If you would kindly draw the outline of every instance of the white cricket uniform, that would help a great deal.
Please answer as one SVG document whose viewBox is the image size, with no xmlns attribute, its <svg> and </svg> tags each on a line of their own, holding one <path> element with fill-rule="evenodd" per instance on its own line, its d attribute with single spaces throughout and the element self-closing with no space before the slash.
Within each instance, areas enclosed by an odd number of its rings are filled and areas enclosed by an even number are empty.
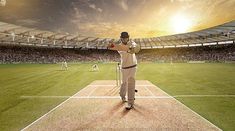
<svg viewBox="0 0 235 131">
<path fill-rule="evenodd" d="M 67 71 L 68 69 L 67 62 L 64 62 L 64 66 Z"/>
<path fill-rule="evenodd" d="M 134 67 L 131 66 L 137 65 L 137 60 L 135 54 L 136 53 L 131 53 L 128 51 L 118 51 L 121 57 L 121 64 L 122 70 L 121 68 L 122 76 L 122 82 L 120 90 L 120 95 L 123 99 L 126 95 L 127 89 L 128 87 L 128 103 L 133 105 L 134 104 L 135 92 L 135 76 L 137 68 L 136 66 Z M 130 47 L 136 46 L 136 43 L 132 41 L 130 41 L 126 44 Z M 125 67 L 133 67 L 131 68 L 124 69 L 122 68 L 127 68 Z"/>
<path fill-rule="evenodd" d="M 92 67 L 92 71 L 99 71 L 99 68 L 97 64 L 94 64 Z"/>
<path fill-rule="evenodd" d="M 61 69 L 64 70 L 68 70 L 67 62 L 62 62 L 62 64 Z"/>
</svg>

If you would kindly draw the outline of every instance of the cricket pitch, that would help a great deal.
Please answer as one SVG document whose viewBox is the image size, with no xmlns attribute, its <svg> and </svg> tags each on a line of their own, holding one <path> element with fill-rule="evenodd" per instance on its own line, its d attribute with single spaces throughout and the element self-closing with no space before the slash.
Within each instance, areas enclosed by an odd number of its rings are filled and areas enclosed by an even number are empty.
<svg viewBox="0 0 235 131">
<path fill-rule="evenodd" d="M 31 131 L 40 130 L 46 131 L 71 130 L 146 130 L 195 130 L 222 130 L 217 127 L 169 95 L 157 87 L 147 80 L 140 80 L 136 81 L 136 88 L 137 90 L 135 104 L 133 109 L 128 111 L 124 108 L 126 103 L 122 103 L 119 94 L 119 87 L 116 86 L 116 81 L 112 80 L 98 80 L 93 82 L 65 101 L 23 129 L 21 130 L 33 130 Z"/>
</svg>

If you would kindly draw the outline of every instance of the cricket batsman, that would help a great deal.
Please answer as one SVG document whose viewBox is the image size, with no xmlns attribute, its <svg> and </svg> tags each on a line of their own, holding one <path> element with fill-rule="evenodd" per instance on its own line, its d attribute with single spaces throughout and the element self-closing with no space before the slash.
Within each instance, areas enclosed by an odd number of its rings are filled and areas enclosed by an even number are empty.
<svg viewBox="0 0 235 131">
<path fill-rule="evenodd" d="M 135 42 L 130 40 L 129 38 L 129 34 L 126 32 L 122 32 L 120 37 L 121 43 L 119 44 L 115 44 L 111 43 L 108 45 L 108 49 L 113 50 L 117 50 L 121 57 L 121 68 L 122 78 L 122 82 L 119 94 L 123 102 L 126 102 L 126 93 L 128 97 L 126 109 L 129 110 L 133 108 L 135 96 L 135 76 L 137 69 L 137 60 L 135 54 L 136 52 L 137 54 L 140 50 L 140 46 L 135 43 Z"/>
</svg>

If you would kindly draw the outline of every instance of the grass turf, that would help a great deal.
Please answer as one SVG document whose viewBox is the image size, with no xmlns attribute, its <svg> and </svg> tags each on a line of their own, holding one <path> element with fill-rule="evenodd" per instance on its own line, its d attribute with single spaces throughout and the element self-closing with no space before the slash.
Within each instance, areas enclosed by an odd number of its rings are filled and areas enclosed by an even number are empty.
<svg viewBox="0 0 235 131">
<path fill-rule="evenodd" d="M 95 80 L 106 80 L 115 79 L 115 64 L 99 64 L 100 72 L 90 72 L 91 64 L 80 63 L 82 64 L 71 64 L 68 71 L 60 71 L 60 65 L 46 64 L 30 64 L 8 65 L 0 65 L 0 126 L 0 130 L 18 130 L 23 128 L 41 116 L 66 99 L 66 98 L 49 99 L 33 98 L 29 99 L 20 97 L 22 96 L 39 95 L 48 95 L 59 96 L 63 95 L 68 96 L 72 95 L 90 83 Z M 189 64 L 183 63 L 170 65 L 172 64 L 141 63 L 138 67 L 137 79 L 142 79 L 150 81 L 171 95 L 235 95 L 235 64 L 220 64 L 216 63 L 206 64 Z M 176 98 L 180 101 L 217 126 L 224 130 L 235 130 L 235 97 L 193 97 L 191 98 Z"/>
</svg>

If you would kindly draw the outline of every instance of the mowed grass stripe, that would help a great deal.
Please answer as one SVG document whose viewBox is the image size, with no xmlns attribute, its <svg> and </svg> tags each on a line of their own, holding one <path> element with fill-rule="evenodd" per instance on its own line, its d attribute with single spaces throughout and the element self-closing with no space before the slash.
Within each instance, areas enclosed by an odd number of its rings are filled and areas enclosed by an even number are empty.
<svg viewBox="0 0 235 131">
<path fill-rule="evenodd" d="M 141 72 L 141 74 L 147 73 L 150 75 L 138 75 L 142 78 L 139 79 L 148 79 L 152 80 L 156 79 L 158 81 L 153 81 L 153 82 L 161 87 L 168 88 L 167 92 L 172 95 L 190 94 L 192 93 L 196 94 L 201 93 L 207 93 L 212 91 L 217 94 L 224 93 L 226 92 L 227 94 L 234 93 L 234 80 L 233 80 L 235 72 L 234 71 L 234 64 L 200 64 L 174 64 L 172 67 L 169 63 L 168 65 L 162 65 L 162 67 L 161 68 L 165 66 L 166 69 L 161 69 L 157 67 L 154 69 L 150 67 L 155 65 L 151 64 L 148 64 L 150 65 L 143 65 L 148 67 L 149 70 L 145 70 L 145 72 Z M 226 86 L 226 90 L 223 90 L 225 89 L 220 87 L 222 86 Z M 172 69 L 172 71 L 168 70 Z M 140 74 L 140 72 L 137 73 Z"/>
<path fill-rule="evenodd" d="M 5 84 L 10 83 L 19 82 L 23 81 L 24 83 L 24 80 L 28 80 L 30 78 L 40 76 L 42 73 L 42 75 L 46 73 L 50 73 L 49 74 L 53 72 L 57 72 L 56 71 L 52 69 L 54 68 L 49 68 L 43 67 L 46 69 L 41 68 L 41 69 L 27 68 L 21 66 L 14 70 L 20 70 L 20 72 L 14 73 L 11 72 L 13 71 L 8 71 L 4 74 L 5 73 L 0 74 L 1 78 L 2 76 L 1 82 L 3 82 Z M 41 66 L 37 67 L 38 68 L 40 68 L 40 67 Z"/>
<path fill-rule="evenodd" d="M 1 72 L 0 76 L 2 77 L 1 81 L 8 81 L 15 80 L 15 78 L 20 79 L 18 78 L 25 77 L 32 75 L 32 73 L 39 73 L 43 71 L 48 71 L 46 70 L 50 71 L 51 67 L 55 65 L 35 65 L 31 67 L 28 65 L 23 64 L 18 66 L 17 67 L 16 65 L 14 70 L 11 64 L 9 68 L 5 67 L 0 69 L 5 70 L 6 73 L 2 74 Z"/>
<path fill-rule="evenodd" d="M 32 78 L 29 78 L 29 79 L 22 82 L 22 81 L 17 84 L 17 82 L 14 82 L 14 84 L 9 85 L 3 88 L 9 88 L 4 91 L 0 93 L 0 94 L 5 98 L 0 100 L 0 103 L 6 105 L 0 107 L 1 112 L 3 112 L 6 110 L 15 106 L 21 102 L 24 101 L 19 97 L 23 95 L 21 94 L 28 95 L 35 95 L 53 86 L 55 82 L 51 81 L 53 77 L 54 77 L 59 74 L 53 74 L 53 72 L 50 76 L 50 74 L 41 74 Z M 45 80 L 45 77 L 49 79 L 50 81 Z M 35 88 L 35 85 L 37 85 L 37 88 Z"/>
</svg>

